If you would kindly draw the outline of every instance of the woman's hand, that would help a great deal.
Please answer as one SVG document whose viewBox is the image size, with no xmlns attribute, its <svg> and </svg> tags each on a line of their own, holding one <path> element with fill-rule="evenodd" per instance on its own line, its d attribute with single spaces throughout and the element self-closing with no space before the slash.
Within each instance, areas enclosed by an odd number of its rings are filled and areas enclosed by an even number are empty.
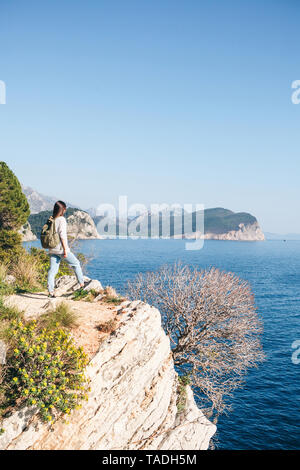
<svg viewBox="0 0 300 470">
<path fill-rule="evenodd" d="M 65 252 L 64 251 L 63 257 L 66 258 L 67 257 L 67 253 Z"/>
</svg>

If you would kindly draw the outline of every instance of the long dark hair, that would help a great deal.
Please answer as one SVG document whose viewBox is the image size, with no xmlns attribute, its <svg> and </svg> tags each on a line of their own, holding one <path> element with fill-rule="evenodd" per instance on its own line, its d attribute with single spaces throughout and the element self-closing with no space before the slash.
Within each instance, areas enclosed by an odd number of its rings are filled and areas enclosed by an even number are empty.
<svg viewBox="0 0 300 470">
<path fill-rule="evenodd" d="M 62 201 L 60 200 L 56 202 L 53 209 L 53 218 L 55 218 L 61 216 L 63 213 L 64 209 L 66 209 L 66 204 Z"/>
</svg>

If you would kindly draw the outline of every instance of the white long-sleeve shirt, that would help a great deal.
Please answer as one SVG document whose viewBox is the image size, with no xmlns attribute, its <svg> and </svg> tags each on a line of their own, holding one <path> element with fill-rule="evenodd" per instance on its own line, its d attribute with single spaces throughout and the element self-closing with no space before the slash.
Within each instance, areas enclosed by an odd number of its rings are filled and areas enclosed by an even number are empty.
<svg viewBox="0 0 300 470">
<path fill-rule="evenodd" d="M 60 217 L 55 218 L 55 227 L 56 231 L 59 235 L 60 239 L 64 241 L 66 248 L 67 254 L 70 250 L 70 249 L 68 245 L 67 232 L 67 224 L 66 219 L 62 216 L 58 216 Z M 60 255 L 64 253 L 64 251 L 61 241 L 56 247 L 49 249 L 49 254 L 55 254 Z"/>
</svg>

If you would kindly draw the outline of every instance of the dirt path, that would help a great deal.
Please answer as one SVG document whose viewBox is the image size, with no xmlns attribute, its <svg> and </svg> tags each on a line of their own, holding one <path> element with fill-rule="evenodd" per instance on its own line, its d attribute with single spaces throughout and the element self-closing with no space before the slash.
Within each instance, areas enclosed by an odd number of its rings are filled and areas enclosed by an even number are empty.
<svg viewBox="0 0 300 470">
<path fill-rule="evenodd" d="M 64 297 L 60 297 L 50 300 L 45 293 L 40 292 L 38 293 L 29 293 L 15 294 L 7 298 L 5 302 L 8 305 L 17 307 L 20 310 L 24 311 L 24 318 L 27 320 L 36 318 L 49 310 L 54 309 L 59 302 L 64 302 L 68 304 L 73 311 L 77 313 L 78 317 L 78 326 L 72 329 L 72 334 L 74 338 L 76 345 L 82 346 L 90 358 L 97 352 L 101 340 L 110 333 L 105 333 L 99 330 L 98 326 L 111 320 L 115 320 L 117 326 L 118 321 L 116 317 L 118 306 L 112 305 L 102 301 L 97 302 L 75 301 Z"/>
</svg>

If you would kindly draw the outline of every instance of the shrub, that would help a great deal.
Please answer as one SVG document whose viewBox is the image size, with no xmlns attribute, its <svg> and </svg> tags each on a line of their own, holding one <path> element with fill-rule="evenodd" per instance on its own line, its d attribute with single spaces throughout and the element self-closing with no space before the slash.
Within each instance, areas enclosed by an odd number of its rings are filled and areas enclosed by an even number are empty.
<svg viewBox="0 0 300 470">
<path fill-rule="evenodd" d="M 116 305 L 118 305 L 123 302 L 124 299 L 121 297 L 115 297 L 105 296 L 104 298 L 103 296 L 103 301 L 107 302 L 108 303 L 112 303 Z"/>
<path fill-rule="evenodd" d="M 7 353 L 6 363 L 3 367 L 1 390 L 2 394 L 2 409 L 6 410 L 10 407 L 25 405 L 37 407 L 39 414 L 44 421 L 51 421 L 60 414 L 70 414 L 73 409 L 79 407 L 82 400 L 87 398 L 87 380 L 84 373 L 87 362 L 87 357 L 81 348 L 76 348 L 69 333 L 62 329 L 49 330 L 45 328 L 40 331 L 35 321 L 24 323 L 13 320 L 11 330 L 10 344 Z"/>
<path fill-rule="evenodd" d="M 114 288 L 110 286 L 106 286 L 104 290 L 104 294 L 103 301 L 107 302 L 108 303 L 112 303 L 116 305 L 118 305 L 125 299 L 119 295 Z"/>
<path fill-rule="evenodd" d="M 254 304 L 254 298 L 249 284 L 230 272 L 226 273 L 214 268 L 199 271 L 195 268 L 176 264 L 172 266 L 164 266 L 158 271 L 138 275 L 136 279 L 128 283 L 129 298 L 138 298 L 155 306 L 161 311 L 164 329 L 170 338 L 175 366 L 180 374 L 190 373 L 194 392 L 200 402 L 201 407 L 209 405 L 207 412 L 217 415 L 229 407 L 225 399 L 241 384 L 248 368 L 255 366 L 264 358 L 260 341 L 262 326 Z"/>
<path fill-rule="evenodd" d="M 0 262 L 10 263 L 13 259 L 23 251 L 21 240 L 21 235 L 17 232 L 27 220 L 29 215 L 29 205 L 25 196 L 22 191 L 21 186 L 17 178 L 14 174 L 4 162 L 0 162 Z"/>
<path fill-rule="evenodd" d="M 39 266 L 37 260 L 25 252 L 23 255 L 18 257 L 17 261 L 13 265 L 11 271 L 12 275 L 16 278 L 16 284 L 19 289 L 31 290 L 40 287 L 39 282 Z"/>
<path fill-rule="evenodd" d="M 116 291 L 112 286 L 106 286 L 104 290 L 104 294 L 107 296 L 111 298 L 115 298 L 119 297 L 119 296 Z"/>
<path fill-rule="evenodd" d="M 71 328 L 77 326 L 77 322 L 78 316 L 70 307 L 66 302 L 60 302 L 55 309 L 47 312 L 39 317 L 39 325 L 46 328 L 50 329 L 58 326 L 65 328 Z"/>
<path fill-rule="evenodd" d="M 79 300 L 86 299 L 86 298 L 89 294 L 89 292 L 88 291 L 83 289 L 84 288 L 80 288 L 76 290 L 73 295 L 73 300 Z"/>
<path fill-rule="evenodd" d="M 0 323 L 4 320 L 14 320 L 18 319 L 19 320 L 23 319 L 24 312 L 20 311 L 17 307 L 5 305 L 3 300 L 0 296 Z"/>
<path fill-rule="evenodd" d="M 188 375 L 187 375 L 178 376 L 177 399 L 177 402 L 176 402 L 178 413 L 180 413 L 184 411 L 186 404 L 187 397 L 186 390 L 186 386 L 190 384 L 191 383 L 190 376 Z"/>
<path fill-rule="evenodd" d="M 25 195 L 23 194 L 21 186 L 17 178 L 9 168 L 5 162 L 0 162 L 0 229 L 17 231 L 28 219 L 30 212 L 28 203 Z"/>
<path fill-rule="evenodd" d="M 0 228 L 0 262 L 9 266 L 15 261 L 17 257 L 25 253 L 25 250 L 22 245 L 22 238 L 19 233 L 12 230 L 5 230 Z"/>
</svg>

